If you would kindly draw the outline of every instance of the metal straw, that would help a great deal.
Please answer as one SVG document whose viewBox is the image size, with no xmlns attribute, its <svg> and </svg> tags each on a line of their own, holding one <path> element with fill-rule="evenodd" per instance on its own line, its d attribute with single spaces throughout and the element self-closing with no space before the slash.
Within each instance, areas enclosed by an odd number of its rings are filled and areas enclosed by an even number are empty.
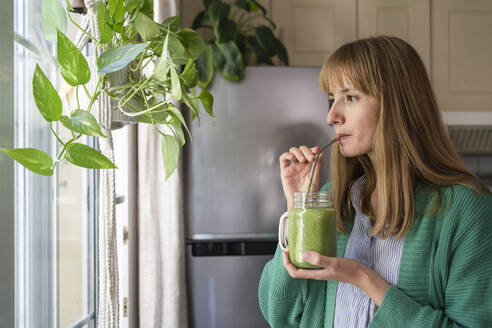
<svg viewBox="0 0 492 328">
<path fill-rule="evenodd" d="M 334 144 L 334 143 L 338 141 L 338 138 L 335 138 L 331 140 L 331 141 L 320 148 L 319 152 L 315 155 L 315 159 L 311 169 L 309 183 L 307 189 L 307 194 L 309 194 L 311 186 L 314 173 L 317 162 L 322 151 L 327 148 Z"/>
</svg>

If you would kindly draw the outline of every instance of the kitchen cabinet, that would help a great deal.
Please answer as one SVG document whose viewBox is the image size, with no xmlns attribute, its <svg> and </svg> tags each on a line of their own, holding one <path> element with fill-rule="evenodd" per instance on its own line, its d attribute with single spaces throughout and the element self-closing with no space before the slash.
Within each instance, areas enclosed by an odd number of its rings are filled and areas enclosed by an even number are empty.
<svg viewBox="0 0 492 328">
<path fill-rule="evenodd" d="M 288 49 L 292 65 L 303 66 L 321 66 L 328 56 L 340 45 L 357 39 L 378 35 L 391 35 L 399 37 L 413 44 L 423 59 L 428 71 L 430 67 L 430 0 L 362 0 L 356 1 L 308 0 L 273 0 L 272 9 L 272 17 L 278 25 L 278 35 Z"/>
<path fill-rule="evenodd" d="M 272 0 L 272 18 L 277 25 L 278 35 L 288 50 L 291 66 L 321 66 L 331 53 L 341 45 L 357 38 L 356 21 L 356 0 Z"/>
<path fill-rule="evenodd" d="M 365 38 L 377 35 L 389 35 L 398 37 L 408 42 L 413 45 L 421 57 L 429 73 L 431 60 L 430 47 L 430 0 L 359 0 L 358 9 L 358 38 Z"/>
<path fill-rule="evenodd" d="M 488 0 L 434 0 L 432 10 L 432 78 L 438 102 L 443 111 L 459 110 L 464 111 L 492 111 L 492 2 Z"/>
</svg>

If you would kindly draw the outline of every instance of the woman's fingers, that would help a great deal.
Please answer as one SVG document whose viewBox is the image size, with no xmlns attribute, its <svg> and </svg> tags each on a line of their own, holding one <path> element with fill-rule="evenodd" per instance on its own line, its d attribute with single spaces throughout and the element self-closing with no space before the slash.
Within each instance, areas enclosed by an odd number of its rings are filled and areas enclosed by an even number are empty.
<svg viewBox="0 0 492 328">
<path fill-rule="evenodd" d="M 289 166 L 290 163 L 288 162 L 295 160 L 297 160 L 295 156 L 292 154 L 288 152 L 284 152 L 286 153 L 281 154 L 279 158 L 279 160 L 281 168 L 285 168 Z"/>
<path fill-rule="evenodd" d="M 310 162 L 314 161 L 315 157 L 315 155 L 319 150 L 319 146 L 312 147 L 310 148 L 305 145 L 301 145 L 300 147 L 292 147 L 290 148 L 288 153 L 290 153 L 296 156 L 297 160 L 302 163 Z"/>
<path fill-rule="evenodd" d="M 289 150 L 289 153 L 293 154 L 297 159 L 300 163 L 304 163 L 308 161 L 307 160 L 303 153 L 300 149 L 295 147 L 291 147 Z"/>
<path fill-rule="evenodd" d="M 315 146 L 310 148 L 313 153 L 313 154 L 317 154 L 319 152 L 320 148 L 320 146 Z M 320 153 L 319 158 L 320 159 L 324 156 L 325 152 L 326 151 L 324 151 Z"/>
<path fill-rule="evenodd" d="M 299 150 L 302 151 L 303 154 L 306 159 L 310 162 L 314 161 L 315 157 L 315 155 L 312 150 L 313 149 L 306 147 L 308 146 L 303 145 L 299 147 Z"/>
<path fill-rule="evenodd" d="M 288 252 L 283 252 L 283 264 L 291 278 L 299 278 L 320 279 L 317 276 L 317 273 L 313 272 L 319 270 L 309 270 L 299 269 L 293 265 L 290 261 Z"/>
<path fill-rule="evenodd" d="M 283 264 L 286 269 L 291 277 L 293 278 L 295 277 L 295 273 L 297 270 L 297 269 L 290 261 L 288 252 L 284 251 L 283 254 Z"/>
<path fill-rule="evenodd" d="M 314 162 L 316 153 L 319 151 L 319 146 L 312 147 L 310 148 L 304 145 L 297 147 L 291 147 L 288 152 L 285 152 L 279 156 L 280 167 L 283 172 L 293 164 L 295 164 L 294 168 L 299 171 L 301 170 L 305 173 L 305 168 L 310 166 Z M 319 167 L 322 165 L 317 165 L 317 171 L 319 171 Z M 323 154 L 321 154 L 319 158 L 320 160 Z M 318 163 L 321 164 L 321 161 Z"/>
</svg>

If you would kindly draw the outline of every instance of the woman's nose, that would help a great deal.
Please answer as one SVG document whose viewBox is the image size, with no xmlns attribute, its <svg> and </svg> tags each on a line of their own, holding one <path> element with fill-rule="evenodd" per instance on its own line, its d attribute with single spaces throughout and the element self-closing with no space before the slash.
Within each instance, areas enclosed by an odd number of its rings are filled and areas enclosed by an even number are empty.
<svg viewBox="0 0 492 328">
<path fill-rule="evenodd" d="M 336 102 L 334 102 L 331 107 L 326 118 L 326 120 L 329 125 L 334 125 L 332 126 L 343 124 L 344 120 L 342 113 L 339 109 L 339 104 Z"/>
</svg>

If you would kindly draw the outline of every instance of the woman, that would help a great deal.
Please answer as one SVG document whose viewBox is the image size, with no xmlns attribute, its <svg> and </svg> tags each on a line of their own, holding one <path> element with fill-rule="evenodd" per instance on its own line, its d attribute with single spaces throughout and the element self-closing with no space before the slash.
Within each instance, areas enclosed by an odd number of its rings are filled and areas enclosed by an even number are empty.
<svg viewBox="0 0 492 328">
<path fill-rule="evenodd" d="M 305 252 L 306 261 L 323 268 L 319 270 L 296 269 L 289 261 L 288 253 L 278 248 L 274 258 L 265 265 L 259 288 L 259 303 L 263 314 L 271 327 L 492 327 L 492 195 L 479 179 L 464 166 L 452 144 L 441 118 L 424 65 L 415 50 L 403 40 L 392 37 L 377 37 L 357 41 L 342 46 L 327 60 L 320 73 L 320 86 L 328 94 L 330 106 L 326 120 L 334 129 L 340 141 L 332 148 L 331 163 L 332 184 L 324 185 L 322 190 L 331 190 L 337 215 L 337 258 L 326 257 L 314 252 Z M 288 210 L 293 208 L 293 192 L 304 191 L 314 157 L 320 147 L 296 146 L 280 156 L 281 177 Z M 312 188 L 318 188 L 320 163 L 318 163 Z"/>
</svg>

